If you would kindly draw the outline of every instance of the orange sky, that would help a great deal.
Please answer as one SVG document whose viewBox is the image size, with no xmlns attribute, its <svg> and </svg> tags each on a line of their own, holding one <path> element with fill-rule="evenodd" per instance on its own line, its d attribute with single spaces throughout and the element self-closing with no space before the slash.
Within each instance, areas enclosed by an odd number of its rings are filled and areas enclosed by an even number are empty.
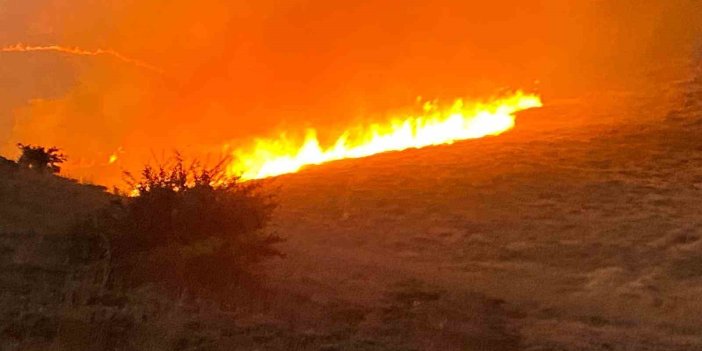
<svg viewBox="0 0 702 351">
<path fill-rule="evenodd" d="M 163 76 L 107 57 L 74 57 L 53 53 L 0 53 L 0 154 L 11 155 L 16 142 L 58 145 L 73 159 L 69 169 L 75 175 L 102 183 L 119 173 L 119 167 L 133 168 L 159 154 L 177 148 L 200 153 L 218 153 L 224 143 L 245 143 L 248 138 L 267 135 L 280 130 L 302 131 L 305 126 L 334 129 L 362 118 L 370 118 L 411 105 L 417 96 L 449 100 L 490 95 L 504 88 L 518 88 L 542 92 L 546 101 L 603 89 L 628 89 L 647 77 L 655 68 L 686 57 L 700 47 L 702 5 L 696 0 L 646 1 L 622 0 L 467 1 L 263 0 L 245 2 L 217 0 L 42 0 L 0 1 L 0 45 L 22 43 L 34 45 L 53 44 L 115 50 L 163 69 Z M 107 157 L 123 146 L 122 164 L 106 166 Z"/>
</svg>

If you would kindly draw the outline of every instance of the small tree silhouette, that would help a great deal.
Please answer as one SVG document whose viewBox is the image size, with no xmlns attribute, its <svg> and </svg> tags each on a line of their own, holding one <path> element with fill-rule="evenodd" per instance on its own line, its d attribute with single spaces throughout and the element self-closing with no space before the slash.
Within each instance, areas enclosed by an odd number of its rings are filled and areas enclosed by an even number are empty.
<svg viewBox="0 0 702 351">
<path fill-rule="evenodd" d="M 258 264 L 269 258 L 283 255 L 276 247 L 283 239 L 266 229 L 276 205 L 271 195 L 256 182 L 240 182 L 238 178 L 227 176 L 224 169 L 226 159 L 210 169 L 194 162 L 188 167 L 177 152 L 173 160 L 156 167 L 146 166 L 138 179 L 130 174 L 130 186 L 136 193 L 113 204 L 95 217 L 80 223 L 73 231 L 74 235 L 89 237 L 99 233 L 102 249 L 109 268 L 103 280 L 103 286 L 137 286 L 153 282 L 175 291 L 184 289 L 202 296 L 225 297 L 229 289 L 255 282 L 261 272 Z"/>
<path fill-rule="evenodd" d="M 67 160 L 66 156 L 59 151 L 61 150 L 55 147 L 47 148 L 40 146 L 27 145 L 19 143 L 17 146 L 22 152 L 17 162 L 21 166 L 41 172 L 59 173 L 61 169 L 59 165 Z"/>
</svg>

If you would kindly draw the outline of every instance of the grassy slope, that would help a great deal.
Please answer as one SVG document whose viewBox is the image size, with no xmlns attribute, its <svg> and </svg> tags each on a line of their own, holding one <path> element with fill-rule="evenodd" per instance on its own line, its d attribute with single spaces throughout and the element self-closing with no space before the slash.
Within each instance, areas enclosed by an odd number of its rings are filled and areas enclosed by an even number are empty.
<svg viewBox="0 0 702 351">
<path fill-rule="evenodd" d="M 653 94 L 619 95 L 611 99 L 593 97 L 579 105 L 552 108 L 532 113 L 516 132 L 496 138 L 335 163 L 280 178 L 282 208 L 277 223 L 289 236 L 290 259 L 276 267 L 282 279 L 295 280 L 304 291 L 331 289 L 333 295 L 365 300 L 391 283 L 414 278 L 448 292 L 446 299 L 468 292 L 503 302 L 491 315 L 501 326 L 498 333 L 514 328 L 520 350 L 685 350 L 702 349 L 702 302 L 702 216 L 699 203 L 702 191 L 702 84 L 699 80 L 655 88 Z M 442 306 L 443 298 L 435 302 L 434 319 L 443 315 L 454 330 L 487 332 L 470 326 L 485 315 L 461 304 Z M 582 116 L 596 117 L 601 124 L 575 123 Z M 560 116 L 564 122 L 545 123 Z M 468 314 L 456 317 L 459 310 Z"/>
<path fill-rule="evenodd" d="M 506 324 L 505 313 L 499 302 L 479 294 L 462 292 L 454 294 L 416 279 L 390 279 L 368 291 L 368 298 L 359 299 L 360 295 L 334 290 L 300 290 L 298 284 L 272 275 L 263 288 L 238 305 L 236 315 L 214 308 L 205 302 L 190 301 L 177 305 L 153 291 L 136 291 L 116 299 L 101 296 L 95 282 L 99 280 L 100 270 L 78 269 L 67 262 L 69 246 L 65 232 L 73 221 L 109 203 L 110 196 L 98 187 L 78 184 L 68 179 L 19 169 L 11 162 L 1 159 L 0 165 L 0 243 L 0 345 L 10 350 L 95 350 L 117 348 L 131 350 L 211 349 L 228 350 L 289 350 L 294 349 L 412 350 L 428 348 L 510 350 L 516 347 L 518 339 Z M 470 310 L 453 311 L 457 304 Z"/>
<path fill-rule="evenodd" d="M 69 179 L 34 172 L 17 168 L 15 164 L 0 157 L 0 232 L 26 232 L 30 231 L 47 234 L 59 232 L 72 222 L 99 207 L 103 206 L 109 202 L 109 196 L 102 187 L 79 184 Z"/>
<path fill-rule="evenodd" d="M 520 116 L 518 131 L 495 138 L 334 163 L 276 179 L 270 186 L 278 187 L 281 206 L 274 223 L 279 232 L 290 239 L 284 248 L 289 258 L 268 263 L 269 275 L 263 293 L 243 301 L 234 313 L 221 311 L 205 302 L 187 302 L 174 307 L 148 291 L 135 292 L 127 302 L 97 302 L 81 297 L 82 286 L 74 286 L 61 259 L 63 243 L 40 234 L 58 232 L 75 217 L 109 201 L 99 188 L 79 185 L 64 179 L 13 170 L 0 161 L 0 257 L 1 311 L 4 318 L 0 343 L 21 349 L 250 350 L 684 350 L 702 349 L 700 295 L 702 288 L 702 219 L 698 206 L 702 190 L 702 82 L 689 83 L 656 89 L 653 95 L 602 94 L 577 103 L 551 103 L 549 108 Z M 662 103 L 664 94 L 679 96 L 681 88 L 685 95 L 671 106 Z"/>
<path fill-rule="evenodd" d="M 56 337 L 62 321 L 66 321 L 71 309 L 66 300 L 74 272 L 73 268 L 67 264 L 69 243 L 65 234 L 70 225 L 87 214 L 109 203 L 110 196 L 100 187 L 80 184 L 68 179 L 18 168 L 13 162 L 0 157 L 0 350 L 44 349 Z"/>
</svg>

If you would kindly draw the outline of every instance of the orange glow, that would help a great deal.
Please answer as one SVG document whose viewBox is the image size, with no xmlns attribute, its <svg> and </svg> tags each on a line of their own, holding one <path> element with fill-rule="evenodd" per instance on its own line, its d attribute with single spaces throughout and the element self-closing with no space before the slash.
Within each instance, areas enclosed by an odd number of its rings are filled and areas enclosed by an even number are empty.
<svg viewBox="0 0 702 351">
<path fill-rule="evenodd" d="M 349 146 L 355 146 L 372 127 L 358 121 L 385 122 L 424 113 L 387 113 L 414 103 L 417 94 L 441 101 L 440 109 L 449 110 L 455 98 L 480 97 L 508 86 L 539 93 L 547 101 L 567 100 L 602 107 L 595 95 L 660 88 L 663 79 L 683 78 L 683 65 L 702 44 L 702 12 L 695 1 L 576 1 L 546 0 L 538 6 L 522 1 L 358 1 L 288 0 L 226 1 L 218 0 L 188 1 L 123 0 L 105 1 L 83 0 L 0 1 L 0 156 L 17 157 L 16 142 L 60 147 L 70 158 L 62 168 L 63 175 L 110 186 L 124 186 L 122 170 L 137 174 L 144 164 L 152 163 L 177 149 L 201 160 L 223 154 L 222 144 L 231 144 L 225 154 L 238 150 L 245 165 L 231 165 L 231 173 L 253 170 L 282 157 L 294 158 L 305 143 L 305 128 L 316 128 L 319 153 L 334 149 L 336 139 L 349 129 Z M 287 139 L 268 140 L 282 145 L 268 156 L 256 150 L 255 138 L 277 139 L 279 130 L 288 131 Z M 549 127 L 556 122 L 576 128 L 576 121 L 547 119 L 543 114 L 537 125 Z M 120 145 L 129 151 L 108 167 L 109 158 Z M 599 123 L 597 114 L 584 113 L 578 121 Z M 535 130 L 537 124 L 522 125 L 515 127 L 526 133 Z M 299 161 L 287 170 L 303 166 Z"/>
<path fill-rule="evenodd" d="M 542 106 L 540 96 L 527 94 L 520 91 L 510 96 L 486 102 L 467 103 L 459 99 L 450 107 L 441 109 L 430 103 L 425 103 L 423 115 L 415 116 L 405 116 L 391 119 L 387 124 L 373 124 L 344 131 L 331 146 L 321 147 L 316 130 L 312 129 L 308 130 L 303 143 L 297 143 L 282 136 L 277 139 L 257 139 L 252 149 L 237 149 L 233 154 L 235 161 L 228 167 L 228 174 L 241 176 L 243 180 L 264 178 L 299 171 L 302 167 L 336 160 L 363 157 L 389 151 L 395 151 L 444 144 L 450 144 L 459 140 L 472 139 L 501 134 L 515 126 L 515 112 Z"/>
<path fill-rule="evenodd" d="M 118 160 L 118 156 L 116 154 L 112 154 L 109 158 L 108 162 L 109 164 L 113 164 Z"/>
<path fill-rule="evenodd" d="M 4 47 L 0 48 L 0 52 L 37 52 L 46 51 L 57 52 L 81 56 L 110 56 L 126 63 L 134 65 L 138 67 L 153 71 L 160 74 L 164 72 L 159 68 L 139 60 L 128 57 L 120 53 L 110 49 L 104 49 L 88 50 L 76 47 L 69 47 L 56 45 L 36 46 L 27 45 L 19 43 L 19 44 Z"/>
</svg>

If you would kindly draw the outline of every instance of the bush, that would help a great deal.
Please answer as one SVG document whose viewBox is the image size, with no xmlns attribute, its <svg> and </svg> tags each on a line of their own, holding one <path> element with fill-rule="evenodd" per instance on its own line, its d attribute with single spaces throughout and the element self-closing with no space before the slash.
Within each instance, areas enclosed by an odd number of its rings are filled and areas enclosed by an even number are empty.
<svg viewBox="0 0 702 351">
<path fill-rule="evenodd" d="M 59 149 L 55 147 L 47 148 L 40 146 L 25 145 L 20 143 L 16 145 L 22 151 L 17 163 L 21 166 L 41 172 L 59 173 L 61 169 L 59 165 L 67 160 L 67 157 L 61 153 Z"/>
<path fill-rule="evenodd" d="M 154 282 L 173 288 L 184 288 L 201 293 L 212 293 L 237 284 L 255 275 L 255 265 L 266 258 L 282 255 L 273 245 L 281 241 L 277 235 L 263 233 L 275 206 L 271 198 L 262 192 L 258 183 L 247 182 L 243 183 L 237 179 L 225 178 L 219 166 L 209 169 L 195 165 L 186 168 L 181 157 L 177 157 L 171 166 L 145 167 L 139 180 L 133 182 L 136 195 L 114 204 L 100 216 L 95 228 L 104 238 L 106 254 L 112 269 L 110 281 L 133 285 Z"/>
</svg>

